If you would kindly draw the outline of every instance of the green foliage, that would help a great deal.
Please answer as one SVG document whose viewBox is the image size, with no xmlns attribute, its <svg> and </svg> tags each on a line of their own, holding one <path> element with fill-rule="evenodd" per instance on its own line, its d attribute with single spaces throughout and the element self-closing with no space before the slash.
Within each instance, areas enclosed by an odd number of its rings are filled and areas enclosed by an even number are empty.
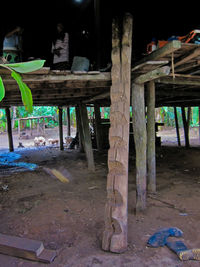
<svg viewBox="0 0 200 267">
<path fill-rule="evenodd" d="M 30 113 L 33 111 L 33 103 L 31 90 L 29 88 L 22 80 L 22 78 L 19 73 L 26 73 L 38 70 L 39 69 L 44 66 L 45 60 L 35 60 L 33 61 L 26 62 L 7 64 L 0 64 L 0 68 L 1 67 L 5 68 L 11 71 L 11 75 L 16 81 L 19 87 L 21 93 L 22 101 L 27 111 Z M 0 76 L 0 100 L 1 102 L 5 95 L 5 90 L 2 79 Z"/>
<path fill-rule="evenodd" d="M 0 76 L 0 101 L 4 98 L 5 94 L 5 90 L 2 78 Z"/>
<path fill-rule="evenodd" d="M 22 80 L 22 77 L 17 72 L 13 71 L 12 71 L 11 75 L 16 81 L 18 85 L 21 92 L 22 101 L 24 105 L 26 110 L 30 113 L 32 113 L 33 109 L 33 103 L 31 90 L 29 88 Z"/>
<path fill-rule="evenodd" d="M 35 71 L 43 67 L 43 66 L 45 62 L 45 60 L 32 60 L 34 61 L 22 62 L 18 63 L 4 64 L 6 66 L 15 71 L 19 73 L 27 73 Z M 1 65 L 3 65 L 2 63 Z"/>
</svg>

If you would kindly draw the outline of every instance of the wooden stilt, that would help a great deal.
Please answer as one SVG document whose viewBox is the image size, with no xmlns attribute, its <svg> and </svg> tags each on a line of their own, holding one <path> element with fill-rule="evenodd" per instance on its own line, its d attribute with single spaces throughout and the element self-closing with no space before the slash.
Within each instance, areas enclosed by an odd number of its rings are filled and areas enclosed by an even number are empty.
<svg viewBox="0 0 200 267">
<path fill-rule="evenodd" d="M 98 150 L 102 150 L 102 134 L 101 121 L 100 106 L 97 104 L 94 105 L 95 119 L 95 124 L 96 136 L 97 148 Z"/>
<path fill-rule="evenodd" d="M 81 122 L 83 133 L 83 137 L 84 147 L 88 164 L 88 169 L 91 171 L 95 171 L 94 157 L 93 154 L 91 138 L 89 127 L 89 123 L 87 111 L 86 105 L 82 104 L 80 106 L 79 104 L 80 114 Z"/>
<path fill-rule="evenodd" d="M 63 139 L 63 119 L 62 121 L 63 114 L 63 110 L 60 106 L 58 109 L 59 109 L 59 136 L 60 146 L 60 150 L 64 150 Z"/>
<path fill-rule="evenodd" d="M 81 126 L 80 111 L 78 105 L 75 109 L 76 113 L 76 122 L 77 130 L 79 137 L 79 150 L 80 152 L 84 152 L 83 135 L 82 124 Z"/>
<path fill-rule="evenodd" d="M 128 218 L 127 210 L 128 188 L 128 165 L 129 143 L 129 131 L 130 109 L 130 98 L 131 62 L 132 38 L 132 16 L 127 13 L 123 21 L 122 38 L 120 38 L 119 21 L 114 20 L 112 30 L 113 30 L 112 43 L 112 69 L 111 73 L 112 79 L 111 95 L 110 126 L 109 136 L 110 148 L 108 154 L 108 164 L 109 172 L 107 178 L 107 201 L 105 209 L 105 229 L 103 235 L 102 247 L 104 250 L 119 253 L 124 252 L 127 248 L 127 216 Z"/>
<path fill-rule="evenodd" d="M 9 151 L 12 152 L 14 151 L 13 139 L 12 132 L 12 125 L 10 112 L 10 108 L 8 107 L 6 107 L 5 112 L 6 110 L 7 125 L 8 138 L 9 146 Z"/>
<path fill-rule="evenodd" d="M 178 120 L 177 111 L 176 107 L 174 107 L 174 111 L 175 121 L 176 128 L 177 140 L 178 146 L 181 146 L 180 134 L 179 129 L 179 125 Z"/>
<path fill-rule="evenodd" d="M 132 86 L 132 97 L 133 119 L 133 129 L 135 145 L 136 157 L 136 192 L 137 190 L 136 197 L 136 212 L 140 212 L 146 209 L 146 188 L 147 184 L 146 177 L 147 171 L 146 164 L 147 166 L 146 157 L 146 146 L 147 142 L 146 125 L 145 115 L 144 92 L 144 84 L 139 84 L 133 83 Z"/>
<path fill-rule="evenodd" d="M 199 117 L 199 143 L 200 141 L 200 107 L 198 107 Z"/>
<path fill-rule="evenodd" d="M 186 148 L 189 148 L 190 147 L 189 140 L 189 127 L 190 113 L 191 109 L 189 107 L 188 109 L 188 117 L 186 120 L 185 108 L 183 107 L 181 107 L 182 112 L 182 116 L 184 131 L 185 140 L 185 144 Z"/>
<path fill-rule="evenodd" d="M 70 113 L 70 107 L 67 107 L 67 136 L 71 136 L 71 126 Z"/>
<path fill-rule="evenodd" d="M 147 166 L 148 186 L 148 190 L 151 194 L 156 192 L 156 165 L 155 144 L 155 135 L 156 137 L 155 130 L 155 85 L 154 81 L 150 81 L 147 85 Z"/>
</svg>

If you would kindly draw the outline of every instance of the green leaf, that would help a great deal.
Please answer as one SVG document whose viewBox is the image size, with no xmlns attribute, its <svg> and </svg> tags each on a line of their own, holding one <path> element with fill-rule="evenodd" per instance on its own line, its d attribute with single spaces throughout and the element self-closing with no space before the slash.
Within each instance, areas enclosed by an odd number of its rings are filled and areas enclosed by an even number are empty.
<svg viewBox="0 0 200 267">
<path fill-rule="evenodd" d="M 5 90 L 2 78 L 0 76 L 0 101 L 4 98 L 5 94 Z"/>
<path fill-rule="evenodd" d="M 4 67 L 9 67 L 11 69 L 20 73 L 26 73 L 35 71 L 43 67 L 43 66 L 45 62 L 45 60 L 35 60 L 31 61 L 17 63 L 3 64 L 1 64 L 2 68 L 4 64 L 6 66 Z"/>
<path fill-rule="evenodd" d="M 18 85 L 21 92 L 22 101 L 24 105 L 26 110 L 31 113 L 32 113 L 33 109 L 33 103 L 31 90 L 29 88 L 22 80 L 22 78 L 19 73 L 17 73 L 14 71 L 12 71 L 11 75 L 16 81 Z"/>
</svg>

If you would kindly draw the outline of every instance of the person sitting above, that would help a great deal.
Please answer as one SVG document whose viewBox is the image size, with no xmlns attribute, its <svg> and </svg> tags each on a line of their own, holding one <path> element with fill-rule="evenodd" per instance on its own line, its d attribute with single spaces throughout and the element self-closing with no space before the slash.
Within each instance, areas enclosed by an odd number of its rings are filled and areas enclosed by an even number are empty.
<svg viewBox="0 0 200 267">
<path fill-rule="evenodd" d="M 57 26 L 57 33 L 55 38 L 52 44 L 53 62 L 53 69 L 61 70 L 65 70 L 70 68 L 69 63 L 69 34 L 65 32 L 64 27 L 65 26 L 61 23 L 58 23 Z"/>
<path fill-rule="evenodd" d="M 3 57 L 7 62 L 12 63 L 20 62 L 21 61 L 22 45 L 22 36 L 23 30 L 20 26 L 16 27 L 11 31 L 6 34 L 4 38 L 3 45 Z"/>
</svg>

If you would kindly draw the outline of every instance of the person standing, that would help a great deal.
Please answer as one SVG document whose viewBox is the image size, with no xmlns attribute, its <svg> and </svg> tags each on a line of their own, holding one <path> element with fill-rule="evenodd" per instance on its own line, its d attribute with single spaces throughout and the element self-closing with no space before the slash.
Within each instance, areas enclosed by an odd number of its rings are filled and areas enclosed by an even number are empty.
<svg viewBox="0 0 200 267">
<path fill-rule="evenodd" d="M 3 57 L 6 61 L 10 63 L 14 63 L 22 61 L 22 38 L 23 28 L 22 28 L 18 26 L 16 27 L 5 35 L 3 43 Z"/>
<path fill-rule="evenodd" d="M 52 69 L 63 70 L 65 70 L 70 69 L 69 60 L 69 35 L 66 31 L 65 33 L 64 25 L 62 23 L 58 23 L 57 26 L 57 32 L 52 44 L 52 48 L 51 52 L 53 53 L 53 65 Z"/>
</svg>

